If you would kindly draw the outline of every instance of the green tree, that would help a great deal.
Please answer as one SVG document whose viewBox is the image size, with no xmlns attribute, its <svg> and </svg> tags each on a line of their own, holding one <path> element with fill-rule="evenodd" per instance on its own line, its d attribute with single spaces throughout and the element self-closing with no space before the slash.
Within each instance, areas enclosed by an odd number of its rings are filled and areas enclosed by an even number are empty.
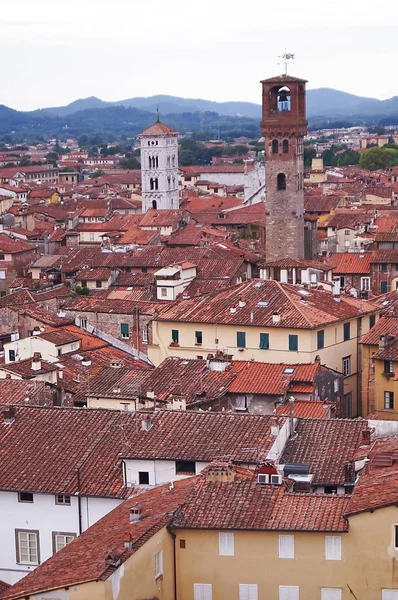
<svg viewBox="0 0 398 600">
<path fill-rule="evenodd" d="M 304 147 L 304 163 L 305 167 L 310 167 L 312 162 L 312 159 L 315 158 L 317 153 L 315 148 L 313 147 Z"/>
<path fill-rule="evenodd" d="M 46 158 L 47 161 L 55 166 L 57 163 L 59 157 L 57 152 L 56 151 L 52 151 L 52 152 L 47 153 Z"/>
<path fill-rule="evenodd" d="M 141 167 L 140 163 L 137 159 L 133 157 L 129 157 L 129 158 L 122 159 L 119 164 L 122 169 L 135 170 L 140 169 Z"/>
<path fill-rule="evenodd" d="M 379 147 L 375 147 L 369 149 L 362 153 L 360 159 L 359 163 L 360 167 L 369 170 L 385 169 L 394 165 L 398 165 L 398 151 L 390 148 Z"/>
<path fill-rule="evenodd" d="M 25 156 L 27 155 L 23 156 L 20 162 L 19 161 L 19 166 L 21 167 L 30 166 L 31 164 L 31 162 L 29 156 Z"/>
<path fill-rule="evenodd" d="M 94 172 L 94 173 L 90 175 L 90 178 L 95 179 L 100 177 L 106 174 L 105 173 L 103 170 L 100 169 Z"/>
</svg>

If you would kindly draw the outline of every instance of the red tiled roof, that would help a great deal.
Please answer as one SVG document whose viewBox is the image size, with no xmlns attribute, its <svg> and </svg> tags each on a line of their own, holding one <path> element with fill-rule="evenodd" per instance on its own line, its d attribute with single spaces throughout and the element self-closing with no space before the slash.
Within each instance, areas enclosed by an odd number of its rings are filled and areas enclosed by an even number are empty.
<svg viewBox="0 0 398 600">
<path fill-rule="evenodd" d="M 395 336 L 398 336 L 398 317 L 386 315 L 383 315 L 374 326 L 374 327 L 364 334 L 360 340 L 360 344 L 373 345 L 379 346 L 380 337 L 387 334 Z"/>
<path fill-rule="evenodd" d="M 54 372 L 59 370 L 55 364 L 42 359 L 40 361 L 41 364 L 39 369 L 36 370 L 32 368 L 32 358 L 16 361 L 5 364 L 0 364 L 0 369 L 1 369 L 9 373 L 15 374 L 25 379 L 31 379 L 37 376 L 42 374 Z"/>
<path fill-rule="evenodd" d="M 372 252 L 370 263 L 398 263 L 398 249 L 388 249 L 382 250 L 377 249 Z"/>
<path fill-rule="evenodd" d="M 294 365 L 251 362 L 247 362 L 245 368 L 241 369 L 233 380 L 228 386 L 228 393 L 238 393 L 276 395 L 281 395 L 288 389 L 291 382 L 313 382 L 315 376 L 319 367 L 319 363 Z M 293 369 L 293 373 L 286 373 L 286 371 Z"/>
<path fill-rule="evenodd" d="M 334 268 L 334 275 L 343 274 L 359 274 L 370 275 L 370 262 L 372 254 L 363 252 L 349 253 L 341 253 L 336 253 L 331 255 L 328 261 L 329 265 Z"/>
<path fill-rule="evenodd" d="M 28 242 L 21 239 L 12 238 L 4 233 L 0 233 L 0 252 L 11 254 L 23 252 L 28 251 L 32 251 L 36 249 L 36 246 Z"/>
<path fill-rule="evenodd" d="M 302 419 L 304 418 L 325 419 L 329 417 L 330 408 L 322 402 L 314 401 L 302 401 L 296 400 L 294 403 L 294 417 Z M 288 403 L 277 406 L 274 413 L 277 415 L 289 416 L 290 412 L 290 407 Z M 295 389 L 290 391 L 296 391 Z"/>
<path fill-rule="evenodd" d="M 353 459 L 355 453 L 362 443 L 362 431 L 368 427 L 367 421 L 363 420 L 357 421 L 346 419 L 312 419 L 299 419 L 296 429 L 296 436 L 288 441 L 281 459 L 283 463 L 300 463 L 309 464 L 310 473 L 314 475 L 314 484 L 325 484 L 344 485 L 345 480 L 344 471 L 344 463 Z"/>
<path fill-rule="evenodd" d="M 301 287 L 269 280 L 259 280 L 253 279 L 243 283 L 210 295 L 181 301 L 174 305 L 163 309 L 157 320 L 162 321 L 173 321 L 197 323 L 211 323 L 270 327 L 307 329 L 320 327 L 331 323 L 338 322 L 376 311 L 377 307 L 369 302 L 364 302 L 347 296 L 337 301 L 330 292 L 319 290 L 302 290 Z M 272 316 L 277 312 L 280 316 L 279 322 L 275 323 Z M 239 300 L 245 300 L 245 305 L 239 308 Z"/>
<path fill-rule="evenodd" d="M 172 528 L 189 529 L 248 530 L 344 532 L 348 530 L 348 524 L 343 515 L 349 500 L 348 496 L 288 493 L 284 486 L 266 485 L 258 485 L 256 475 L 249 471 L 238 469 L 235 482 L 227 482 L 204 480 L 206 474 L 200 475 L 187 501 L 174 518 Z"/>
<path fill-rule="evenodd" d="M 29 405 L 34 405 L 38 406 L 47 404 L 46 391 L 46 383 L 43 381 L 32 381 L 12 379 L 0 379 L 0 405 L 20 405 L 24 406 Z M 52 406 L 52 401 L 47 403 Z"/>
<path fill-rule="evenodd" d="M 177 131 L 164 124 L 159 121 L 157 121 L 157 122 L 139 134 L 139 136 L 147 135 L 150 136 L 154 136 L 168 134 L 177 134 Z"/>
<path fill-rule="evenodd" d="M 84 281 L 96 280 L 107 281 L 110 277 L 110 270 L 105 268 L 97 268 L 95 269 L 83 269 L 79 271 L 76 275 L 76 279 Z"/>
</svg>

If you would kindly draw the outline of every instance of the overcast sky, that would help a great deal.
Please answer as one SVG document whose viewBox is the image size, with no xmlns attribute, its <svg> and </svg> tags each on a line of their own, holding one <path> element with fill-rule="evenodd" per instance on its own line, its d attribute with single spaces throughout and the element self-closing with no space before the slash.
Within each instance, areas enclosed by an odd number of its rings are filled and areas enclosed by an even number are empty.
<svg viewBox="0 0 398 600">
<path fill-rule="evenodd" d="M 286 48 L 297 56 L 290 73 L 309 80 L 308 88 L 331 87 L 364 96 L 387 98 L 398 94 L 398 78 L 396 72 L 398 61 L 397 28 L 398 0 L 249 0 L 143 0 L 1 0 L 0 25 L 0 42 L 2 82 L 0 90 L 0 104 L 23 110 L 66 104 L 78 98 L 96 96 L 104 100 L 118 100 L 131 97 L 164 94 L 221 101 L 237 99 L 261 103 L 260 79 L 282 73 L 277 58 Z"/>
</svg>

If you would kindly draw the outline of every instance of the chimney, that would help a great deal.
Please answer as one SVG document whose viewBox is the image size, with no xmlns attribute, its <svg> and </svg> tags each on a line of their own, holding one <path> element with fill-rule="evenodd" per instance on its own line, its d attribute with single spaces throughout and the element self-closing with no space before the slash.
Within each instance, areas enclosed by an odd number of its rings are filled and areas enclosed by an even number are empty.
<svg viewBox="0 0 398 600">
<path fill-rule="evenodd" d="M 142 519 L 142 511 L 141 506 L 137 505 L 135 505 L 130 508 L 130 512 L 129 519 L 130 523 L 136 522 Z"/>
<path fill-rule="evenodd" d="M 353 485 L 355 482 L 355 472 L 354 465 L 352 461 L 346 461 L 344 464 L 344 477 L 345 485 Z"/>
<path fill-rule="evenodd" d="M 149 414 L 145 414 L 142 416 L 141 423 L 141 427 L 143 431 L 148 431 L 152 428 L 152 424 L 151 417 Z"/>
<path fill-rule="evenodd" d="M 272 322 L 275 324 L 280 323 L 281 317 L 279 313 L 273 313 L 272 318 Z"/>
<path fill-rule="evenodd" d="M 246 304 L 246 301 L 245 300 L 241 298 L 240 300 L 239 298 L 239 308 L 243 308 Z"/>
<path fill-rule="evenodd" d="M 208 467 L 206 471 L 206 482 L 210 481 L 212 482 L 217 481 L 225 483 L 231 483 L 235 481 L 236 477 L 236 473 L 234 469 L 230 466 L 226 464 L 213 464 Z"/>
<path fill-rule="evenodd" d="M 9 373 L 7 373 L 5 377 L 7 379 L 11 379 L 11 374 Z"/>
<path fill-rule="evenodd" d="M 234 307 L 230 307 L 230 313 L 232 314 L 236 313 L 236 309 L 237 310 L 235 306 Z"/>
<path fill-rule="evenodd" d="M 369 428 L 367 428 L 362 430 L 362 444 L 365 445 L 370 445 L 371 441 L 371 429 Z"/>
<path fill-rule="evenodd" d="M 39 352 L 35 352 L 33 355 L 31 368 L 33 369 L 31 370 L 37 371 L 41 370 L 41 353 Z"/>
<path fill-rule="evenodd" d="M 15 407 L 11 407 L 13 406 L 7 408 L 2 411 L 3 415 L 3 423 L 6 424 L 11 424 L 15 421 L 16 417 L 16 411 Z"/>
<path fill-rule="evenodd" d="M 132 548 L 132 538 L 131 534 L 127 533 L 126 533 L 123 538 L 123 544 L 125 548 L 131 550 Z"/>
<path fill-rule="evenodd" d="M 82 362 L 81 361 L 82 366 L 91 366 L 91 360 L 88 356 L 84 356 Z"/>
</svg>

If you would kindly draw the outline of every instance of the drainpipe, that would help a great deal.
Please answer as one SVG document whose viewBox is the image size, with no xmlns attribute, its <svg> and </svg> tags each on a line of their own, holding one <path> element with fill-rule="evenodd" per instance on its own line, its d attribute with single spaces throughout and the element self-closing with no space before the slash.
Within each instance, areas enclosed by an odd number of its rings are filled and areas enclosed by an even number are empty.
<svg viewBox="0 0 398 600">
<path fill-rule="evenodd" d="M 81 487 L 80 472 L 80 467 L 76 469 L 77 475 L 77 490 L 78 510 L 78 517 L 79 531 L 79 535 L 81 535 L 82 531 L 82 514 L 81 495 L 80 491 Z"/>
<path fill-rule="evenodd" d="M 169 528 L 169 533 L 171 534 L 173 541 L 173 580 L 174 596 L 174 600 L 177 600 L 177 577 L 176 556 L 176 535 Z"/>
</svg>

